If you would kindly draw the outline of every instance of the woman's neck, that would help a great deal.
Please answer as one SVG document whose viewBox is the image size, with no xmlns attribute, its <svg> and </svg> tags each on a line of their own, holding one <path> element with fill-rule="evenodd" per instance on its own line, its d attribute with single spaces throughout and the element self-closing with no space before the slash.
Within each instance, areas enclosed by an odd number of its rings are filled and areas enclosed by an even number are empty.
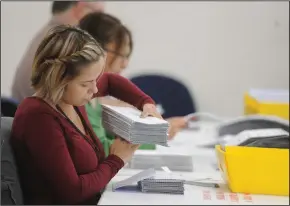
<svg viewBox="0 0 290 206">
<path fill-rule="evenodd" d="M 72 116 L 75 112 L 74 106 L 66 103 L 62 101 L 61 101 L 57 104 L 60 109 L 68 116 Z"/>
<path fill-rule="evenodd" d="M 43 98 L 37 91 L 33 96 L 35 96 L 42 99 L 46 102 L 53 108 L 57 111 L 59 112 L 60 111 L 56 108 L 58 107 L 68 116 L 69 116 L 73 115 L 74 111 L 74 106 L 66 103 L 64 101 L 60 101 L 57 105 L 51 101 Z"/>
</svg>

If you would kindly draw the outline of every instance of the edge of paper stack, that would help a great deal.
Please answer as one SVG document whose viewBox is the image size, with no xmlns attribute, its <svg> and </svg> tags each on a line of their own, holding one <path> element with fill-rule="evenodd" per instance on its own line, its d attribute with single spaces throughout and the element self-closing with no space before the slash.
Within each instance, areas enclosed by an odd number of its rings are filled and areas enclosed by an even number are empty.
<svg viewBox="0 0 290 206">
<path fill-rule="evenodd" d="M 168 147 L 168 133 L 169 123 L 163 119 L 159 119 L 155 117 L 151 117 L 141 118 L 141 111 L 134 108 L 128 107 L 112 106 L 103 104 L 102 117 L 103 126 L 107 131 L 124 139 L 134 144 L 156 144 Z"/>
<path fill-rule="evenodd" d="M 153 168 L 149 168 L 151 169 L 144 170 L 141 172 L 126 179 L 113 184 L 112 189 L 113 187 L 113 191 L 124 189 L 125 190 L 129 188 L 129 190 L 138 191 L 140 191 L 144 193 L 156 193 L 177 194 L 184 194 L 184 185 L 185 181 L 180 179 L 175 179 L 171 178 L 163 177 L 160 178 L 156 177 L 156 172 Z"/>
</svg>

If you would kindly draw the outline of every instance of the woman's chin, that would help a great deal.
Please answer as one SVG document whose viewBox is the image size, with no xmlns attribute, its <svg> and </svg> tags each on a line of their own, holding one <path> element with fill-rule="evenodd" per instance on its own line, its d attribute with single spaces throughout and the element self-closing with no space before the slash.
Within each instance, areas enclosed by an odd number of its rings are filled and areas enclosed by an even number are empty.
<svg viewBox="0 0 290 206">
<path fill-rule="evenodd" d="M 84 105 L 90 102 L 92 100 L 90 99 L 85 99 L 83 105 Z"/>
<path fill-rule="evenodd" d="M 82 106 L 87 105 L 85 104 L 89 103 L 90 100 L 86 100 L 86 99 L 81 102 L 73 105 L 78 107 Z"/>
</svg>

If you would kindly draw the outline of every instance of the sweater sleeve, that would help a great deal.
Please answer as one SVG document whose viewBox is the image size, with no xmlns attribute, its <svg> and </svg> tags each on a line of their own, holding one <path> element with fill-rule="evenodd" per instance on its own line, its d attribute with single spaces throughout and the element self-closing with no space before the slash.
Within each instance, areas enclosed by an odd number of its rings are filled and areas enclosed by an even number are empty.
<svg viewBox="0 0 290 206">
<path fill-rule="evenodd" d="M 93 172 L 81 175 L 78 175 L 75 168 L 69 152 L 67 146 L 63 132 L 57 120 L 50 114 L 37 114 L 31 116 L 28 121 L 31 126 L 27 126 L 25 133 L 26 144 L 33 160 L 42 174 L 50 185 L 49 186 L 62 201 L 67 204 L 76 204 L 84 201 L 100 192 L 124 165 L 124 162 L 118 157 L 114 155 L 109 155 Z"/>
<path fill-rule="evenodd" d="M 97 83 L 98 90 L 99 90 L 97 94 L 94 95 L 94 97 L 98 97 L 110 95 L 121 100 L 126 102 L 134 106 L 140 110 L 142 111 L 143 109 L 143 105 L 147 103 L 150 103 L 155 104 L 153 100 L 147 95 L 143 92 L 135 85 L 129 80 L 117 74 L 109 73 L 104 73 Z"/>
<path fill-rule="evenodd" d="M 104 148 L 105 154 L 107 157 L 109 154 L 111 145 L 113 144 L 113 140 L 108 139 L 106 136 L 102 136 L 98 138 L 100 139 L 100 141 L 102 144 Z"/>
</svg>

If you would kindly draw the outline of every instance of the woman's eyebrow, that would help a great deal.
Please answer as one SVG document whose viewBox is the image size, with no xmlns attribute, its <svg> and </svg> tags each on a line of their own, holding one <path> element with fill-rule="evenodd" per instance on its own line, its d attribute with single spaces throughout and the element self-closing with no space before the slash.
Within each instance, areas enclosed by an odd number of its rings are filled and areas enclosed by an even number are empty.
<svg viewBox="0 0 290 206">
<path fill-rule="evenodd" d="M 84 83 L 88 82 L 92 82 L 96 80 L 94 78 L 93 80 L 81 81 Z"/>
<path fill-rule="evenodd" d="M 104 72 L 104 70 L 102 70 L 98 77 L 95 79 L 83 81 L 81 82 L 86 83 L 87 81 L 87 83 L 95 81 L 98 81 Z"/>
</svg>

